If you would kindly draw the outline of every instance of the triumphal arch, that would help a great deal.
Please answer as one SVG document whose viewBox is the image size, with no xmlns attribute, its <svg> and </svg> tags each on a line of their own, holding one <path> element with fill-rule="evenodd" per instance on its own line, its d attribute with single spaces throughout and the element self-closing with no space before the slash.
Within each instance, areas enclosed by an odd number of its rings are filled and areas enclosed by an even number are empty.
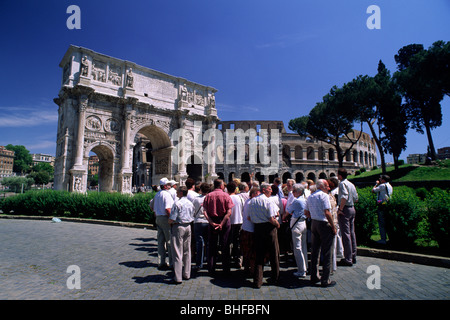
<svg viewBox="0 0 450 320">
<path fill-rule="evenodd" d="M 62 71 L 62 86 L 55 103 L 59 106 L 58 115 L 57 142 L 54 185 L 55 189 L 82 192 L 86 192 L 89 170 L 89 156 L 94 152 L 99 158 L 99 191 L 131 192 L 133 182 L 137 170 L 146 170 L 147 185 L 157 184 L 160 178 L 165 177 L 182 182 L 193 172 L 211 179 L 216 177 L 215 170 L 214 155 L 206 161 L 198 159 L 198 155 L 202 155 L 205 148 L 203 140 L 197 141 L 196 137 L 203 137 L 206 131 L 215 129 L 218 120 L 215 105 L 215 97 L 216 89 L 150 69 L 131 62 L 115 58 L 79 46 L 70 46 L 60 64 Z M 175 140 L 189 146 L 188 151 L 176 148 Z M 135 158 L 142 153 L 145 157 L 138 157 L 144 164 Z"/>
</svg>

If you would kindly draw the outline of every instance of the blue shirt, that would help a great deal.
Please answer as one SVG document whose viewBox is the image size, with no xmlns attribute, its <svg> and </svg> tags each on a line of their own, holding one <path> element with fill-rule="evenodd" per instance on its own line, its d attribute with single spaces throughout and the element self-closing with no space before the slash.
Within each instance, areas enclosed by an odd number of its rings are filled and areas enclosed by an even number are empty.
<svg viewBox="0 0 450 320">
<path fill-rule="evenodd" d="M 300 218 L 300 220 L 304 219 L 305 221 L 306 217 L 304 213 L 304 210 L 306 206 L 306 201 L 303 196 L 294 199 L 287 209 L 288 213 L 292 213 L 292 218 L 295 219 Z"/>
</svg>

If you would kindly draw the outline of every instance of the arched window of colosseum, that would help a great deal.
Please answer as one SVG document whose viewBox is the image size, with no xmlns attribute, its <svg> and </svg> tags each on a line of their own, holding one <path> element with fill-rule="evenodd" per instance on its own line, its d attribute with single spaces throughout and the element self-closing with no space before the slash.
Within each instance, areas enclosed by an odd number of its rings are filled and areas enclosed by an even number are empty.
<svg viewBox="0 0 450 320">
<path fill-rule="evenodd" d="M 297 145 L 296 147 L 295 145 L 295 159 L 303 159 L 303 152 L 302 147 Z"/>
<path fill-rule="evenodd" d="M 326 173 L 322 172 L 319 174 L 319 179 L 327 179 L 327 177 Z"/>
<path fill-rule="evenodd" d="M 315 159 L 314 150 L 312 147 L 308 147 L 307 150 L 307 159 L 312 160 L 314 160 Z"/>
<path fill-rule="evenodd" d="M 287 181 L 287 179 L 291 179 L 292 177 L 290 172 L 285 172 L 282 176 L 282 183 L 286 183 Z"/>
<path fill-rule="evenodd" d="M 365 162 L 366 166 L 368 163 L 368 154 L 369 153 L 365 152 Z"/>
<path fill-rule="evenodd" d="M 358 161 L 362 164 L 364 160 L 363 156 L 363 152 L 361 150 L 360 152 L 360 161 Z"/>
<path fill-rule="evenodd" d="M 335 160 L 335 152 L 333 148 L 331 148 L 328 150 L 329 156 L 329 160 L 331 161 Z"/>
<path fill-rule="evenodd" d="M 283 148 L 283 157 L 287 157 L 285 158 L 290 159 L 291 155 L 290 154 L 290 146 L 288 145 L 284 145 Z"/>
<path fill-rule="evenodd" d="M 302 172 L 297 172 L 295 175 L 295 179 L 297 183 L 302 182 L 304 180 L 304 176 Z"/>
<path fill-rule="evenodd" d="M 243 172 L 241 175 L 241 180 L 242 182 L 246 182 L 249 183 L 250 181 L 250 176 L 248 172 Z"/>
<path fill-rule="evenodd" d="M 325 149 L 323 147 L 319 147 L 318 150 L 318 160 L 326 160 L 324 159 L 325 153 Z"/>
<path fill-rule="evenodd" d="M 353 162 L 358 162 L 358 154 L 356 150 L 354 150 L 353 153 Z"/>
<path fill-rule="evenodd" d="M 345 157 L 346 159 L 344 160 L 348 161 L 351 161 L 351 152 L 348 148 L 345 153 Z"/>
</svg>

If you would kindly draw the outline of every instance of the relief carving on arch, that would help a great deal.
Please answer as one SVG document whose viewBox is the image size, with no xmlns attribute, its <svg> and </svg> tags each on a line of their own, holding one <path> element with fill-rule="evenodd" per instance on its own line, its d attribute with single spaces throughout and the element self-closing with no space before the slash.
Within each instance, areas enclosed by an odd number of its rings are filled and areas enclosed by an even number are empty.
<svg viewBox="0 0 450 320">
<path fill-rule="evenodd" d="M 94 115 L 90 115 L 92 116 L 88 116 L 86 120 L 86 128 L 95 131 L 100 131 L 100 130 L 102 127 L 102 122 L 100 118 Z"/>
</svg>

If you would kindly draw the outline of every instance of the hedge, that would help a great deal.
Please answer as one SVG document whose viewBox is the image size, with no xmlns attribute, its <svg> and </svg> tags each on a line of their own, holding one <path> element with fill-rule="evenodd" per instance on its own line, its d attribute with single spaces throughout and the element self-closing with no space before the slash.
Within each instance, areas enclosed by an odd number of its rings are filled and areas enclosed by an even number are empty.
<svg viewBox="0 0 450 320">
<path fill-rule="evenodd" d="M 31 191 L 3 199 L 0 203 L 0 209 L 5 214 L 9 214 L 12 212 L 17 215 L 53 216 L 66 217 L 75 217 L 115 221 L 143 223 L 154 223 L 154 214 L 149 206 L 149 202 L 153 197 L 155 193 L 140 193 L 132 195 L 117 193 L 89 192 L 85 194 L 75 193 L 65 191 L 43 190 L 41 191 Z"/>
<path fill-rule="evenodd" d="M 423 189 L 415 189 L 404 186 L 394 187 L 393 194 L 385 209 L 386 228 L 390 245 L 394 247 L 402 248 L 414 246 L 418 240 L 436 240 L 442 252 L 450 253 L 450 191 L 434 188 L 429 191 Z M 357 188 L 359 200 L 355 205 L 356 212 L 355 225 L 355 230 L 358 244 L 366 244 L 370 242 L 370 237 L 376 233 L 378 229 L 377 214 L 376 195 L 371 192 L 372 187 Z"/>
</svg>

